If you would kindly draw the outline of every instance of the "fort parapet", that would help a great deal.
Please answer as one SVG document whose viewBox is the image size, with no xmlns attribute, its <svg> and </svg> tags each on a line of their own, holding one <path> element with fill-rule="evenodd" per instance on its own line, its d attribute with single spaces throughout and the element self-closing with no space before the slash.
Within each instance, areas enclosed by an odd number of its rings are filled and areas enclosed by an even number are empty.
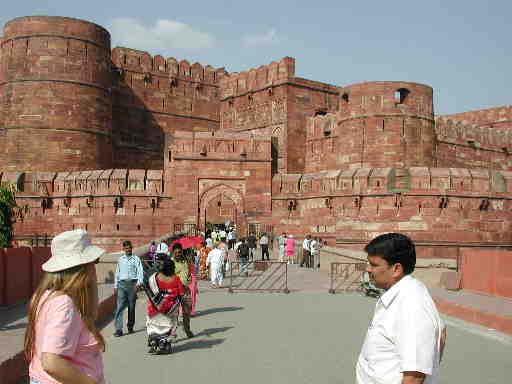
<svg viewBox="0 0 512 384">
<path fill-rule="evenodd" d="M 377 233 L 402 231 L 424 245 L 420 256 L 455 257 L 462 247 L 511 247 L 512 202 L 512 140 L 510 129 L 512 106 L 434 117 L 433 90 L 429 85 L 398 81 L 379 81 L 356 84 L 332 85 L 295 76 L 295 58 L 288 57 L 238 74 L 206 65 L 121 47 L 110 49 L 110 34 L 103 28 L 90 22 L 68 18 L 36 16 L 14 19 L 6 24 L 0 44 L 0 183 L 16 186 L 15 241 L 20 244 L 37 244 L 37 238 L 80 227 L 93 233 L 95 242 L 109 249 L 118 249 L 123 239 L 131 238 L 137 246 L 168 232 L 205 229 L 208 224 L 236 223 L 239 234 L 265 231 L 277 233 L 284 231 L 300 237 L 310 232 L 330 242 L 360 248 Z"/>
</svg>

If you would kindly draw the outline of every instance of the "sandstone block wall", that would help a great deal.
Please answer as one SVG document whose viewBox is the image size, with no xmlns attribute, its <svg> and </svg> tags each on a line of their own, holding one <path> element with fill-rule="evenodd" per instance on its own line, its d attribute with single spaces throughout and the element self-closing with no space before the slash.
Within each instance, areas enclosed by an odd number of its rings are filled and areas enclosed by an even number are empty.
<svg viewBox="0 0 512 384">
<path fill-rule="evenodd" d="M 434 155 L 434 124 L 432 88 L 423 84 L 400 82 L 372 82 L 345 86 L 341 91 L 341 102 L 338 117 L 339 139 L 342 150 L 337 159 L 337 167 L 359 168 L 393 166 L 397 167 L 420 166 L 432 166 Z"/>
<path fill-rule="evenodd" d="M 483 125 L 469 124 L 448 118 L 443 116 L 436 119 L 436 148 L 435 155 L 436 165 L 442 167 L 450 166 L 453 167 L 467 167 L 508 170 L 512 169 L 512 132 L 509 127 L 501 126 L 491 128 L 489 125 Z"/>
<path fill-rule="evenodd" d="M 512 128 L 512 106 L 503 106 L 499 107 L 486 109 L 460 113 L 444 115 L 439 117 L 445 118 L 465 124 L 473 124 L 481 127 L 496 128 Z"/>
<path fill-rule="evenodd" d="M 234 221 L 237 225 L 239 233 L 246 233 L 246 224 L 260 216 L 269 216 L 271 208 L 271 145 L 269 139 L 253 138 L 248 135 L 221 133 L 210 134 L 203 133 L 176 132 L 169 146 L 170 157 L 165 170 L 166 188 L 175 199 L 172 208 L 175 215 L 183 219 L 184 223 L 195 224 L 204 229 L 205 220 L 211 223 L 223 223 L 227 220 Z"/>
<path fill-rule="evenodd" d="M 511 172 L 453 168 L 440 168 L 415 167 L 402 169 L 388 168 L 365 168 L 291 175 L 276 175 L 273 180 L 272 221 L 276 230 L 302 234 L 312 233 L 322 237 L 360 246 L 382 232 L 401 232 L 409 235 L 415 240 L 445 246 L 444 250 L 451 245 L 479 245 L 487 243 L 506 246 L 512 239 L 510 232 L 512 222 L 510 193 L 512 189 Z M 456 256 L 446 251 L 444 256 Z"/>
<path fill-rule="evenodd" d="M 4 134 L 0 162 L 11 170 L 52 171 L 106 168 L 112 166 L 112 113 L 110 99 L 111 76 L 110 63 L 110 35 L 106 30 L 95 24 L 80 20 L 60 17 L 34 17 L 15 18 L 4 26 L 4 37 L 1 44 L 0 81 L 0 104 L 3 108 L 2 128 Z"/>
<path fill-rule="evenodd" d="M 112 53 L 112 60 L 116 70 L 116 83 L 113 89 L 114 165 L 118 167 L 137 167 L 163 169 L 164 161 L 163 157 L 165 133 L 173 133 L 175 129 L 194 131 L 213 131 L 219 129 L 219 77 L 224 73 L 224 69 L 217 69 L 197 63 L 190 65 L 185 59 L 179 62 L 173 58 L 165 59 L 161 56 L 151 56 L 146 52 L 123 48 L 113 48 Z"/>
</svg>

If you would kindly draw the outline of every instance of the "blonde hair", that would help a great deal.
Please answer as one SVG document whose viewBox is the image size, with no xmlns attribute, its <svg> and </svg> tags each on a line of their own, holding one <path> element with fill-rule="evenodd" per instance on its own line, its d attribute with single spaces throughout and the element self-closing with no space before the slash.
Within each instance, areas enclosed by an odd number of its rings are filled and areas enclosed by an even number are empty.
<svg viewBox="0 0 512 384">
<path fill-rule="evenodd" d="M 26 359 L 29 363 L 33 358 L 35 341 L 35 329 L 39 312 L 49 298 L 56 295 L 66 295 L 71 298 L 76 308 L 79 312 L 86 327 L 92 334 L 99 344 L 103 351 L 105 351 L 105 340 L 95 325 L 98 307 L 97 292 L 97 284 L 93 277 L 95 274 L 94 264 L 89 264 L 81 265 L 58 272 L 47 272 L 44 276 L 32 297 L 29 305 L 28 316 L 28 324 L 24 341 L 24 350 Z M 45 300 L 41 302 L 42 297 L 46 291 L 51 291 Z"/>
</svg>

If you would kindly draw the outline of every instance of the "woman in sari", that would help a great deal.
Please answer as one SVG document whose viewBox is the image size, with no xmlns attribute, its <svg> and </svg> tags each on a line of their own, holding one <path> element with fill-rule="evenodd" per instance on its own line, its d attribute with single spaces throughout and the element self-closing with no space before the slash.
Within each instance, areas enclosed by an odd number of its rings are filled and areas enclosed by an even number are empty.
<svg viewBox="0 0 512 384">
<path fill-rule="evenodd" d="M 199 251 L 200 255 L 199 272 L 199 278 L 202 280 L 208 280 L 209 278 L 209 270 L 206 264 L 206 259 L 207 261 L 208 254 L 211 250 L 210 248 L 206 247 L 205 242 L 201 242 L 201 247 Z"/>
</svg>

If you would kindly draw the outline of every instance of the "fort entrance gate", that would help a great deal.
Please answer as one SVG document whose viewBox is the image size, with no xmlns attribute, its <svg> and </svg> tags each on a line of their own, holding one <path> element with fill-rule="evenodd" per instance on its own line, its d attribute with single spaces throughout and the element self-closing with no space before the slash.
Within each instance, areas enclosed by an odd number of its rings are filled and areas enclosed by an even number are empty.
<svg viewBox="0 0 512 384">
<path fill-rule="evenodd" d="M 244 211 L 244 200 L 242 194 L 237 189 L 223 184 L 219 184 L 205 191 L 200 198 L 199 211 L 199 227 L 206 228 L 206 223 L 223 224 L 228 221 L 235 224 L 239 233 L 245 233 L 247 225 Z"/>
</svg>

